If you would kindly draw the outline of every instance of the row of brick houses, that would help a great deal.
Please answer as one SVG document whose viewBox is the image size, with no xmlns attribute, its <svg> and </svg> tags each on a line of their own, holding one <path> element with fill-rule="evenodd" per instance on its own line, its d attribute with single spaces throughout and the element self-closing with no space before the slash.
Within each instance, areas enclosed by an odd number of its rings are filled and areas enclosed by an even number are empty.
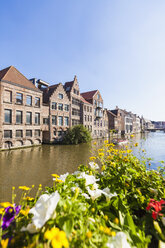
<svg viewBox="0 0 165 248">
<path fill-rule="evenodd" d="M 111 111 L 103 108 L 103 100 L 99 90 L 80 93 L 79 86 L 76 75 L 73 81 L 67 82 L 63 85 L 62 83 L 52 85 L 40 79 L 33 78 L 29 80 L 14 67 L 11 66 L 0 71 L 0 149 L 14 148 L 22 146 L 38 145 L 44 142 L 47 143 L 53 143 L 61 140 L 68 128 L 82 123 L 91 133 L 93 138 L 108 138 L 110 129 L 114 129 L 121 134 L 125 133 L 140 132 L 141 126 L 141 120 L 138 116 L 124 110 L 117 108 Z"/>
</svg>

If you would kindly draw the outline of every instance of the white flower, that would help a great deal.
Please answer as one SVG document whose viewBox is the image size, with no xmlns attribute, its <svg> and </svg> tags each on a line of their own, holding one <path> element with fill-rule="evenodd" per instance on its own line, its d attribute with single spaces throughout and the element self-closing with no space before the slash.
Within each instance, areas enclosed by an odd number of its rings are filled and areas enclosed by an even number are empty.
<svg viewBox="0 0 165 248">
<path fill-rule="evenodd" d="M 89 162 L 89 164 L 92 170 L 93 169 L 96 170 L 94 169 L 99 169 L 99 165 L 97 163 L 93 162 Z"/>
<path fill-rule="evenodd" d="M 85 193 L 82 193 L 82 197 L 83 195 L 86 199 L 90 199 L 89 195 Z"/>
<path fill-rule="evenodd" d="M 99 197 L 101 196 L 102 192 L 102 190 L 98 189 L 92 190 L 88 187 L 87 186 L 87 190 L 89 194 L 90 195 L 92 200 L 94 200 Z"/>
<path fill-rule="evenodd" d="M 60 175 L 59 179 L 63 181 L 64 183 L 66 179 L 69 174 L 68 172 L 62 175 Z"/>
<path fill-rule="evenodd" d="M 60 196 L 58 192 L 56 191 L 50 195 L 46 194 L 41 195 L 40 197 L 33 208 L 28 212 L 31 214 L 33 214 L 32 221 L 32 225 L 27 227 L 28 229 L 32 229 L 35 227 L 31 226 L 34 225 L 37 229 L 42 227 L 46 222 L 47 221 L 52 217 L 54 210 L 55 210 L 58 203 L 60 199 Z"/>
<path fill-rule="evenodd" d="M 118 232 L 115 237 L 114 237 L 106 244 L 108 248 L 131 248 L 130 244 L 127 242 L 127 238 L 126 234 L 122 232 Z"/>
<path fill-rule="evenodd" d="M 79 177 L 76 177 L 79 179 L 84 178 L 86 181 L 85 185 L 87 186 L 91 184 L 94 184 L 95 182 L 100 180 L 101 179 L 96 179 L 95 176 L 91 175 L 85 174 L 85 172 L 81 172 Z"/>
<path fill-rule="evenodd" d="M 40 229 L 39 228 L 35 228 L 37 227 L 32 223 L 30 223 L 30 225 L 29 223 L 27 227 L 22 227 L 21 231 L 27 231 L 32 234 L 35 233 L 39 232 Z"/>
<path fill-rule="evenodd" d="M 94 219 L 90 217 L 89 216 L 88 221 L 94 222 L 92 223 L 95 223 L 95 219 Z"/>
<path fill-rule="evenodd" d="M 161 219 L 164 226 L 165 226 L 165 217 L 162 217 Z"/>
<path fill-rule="evenodd" d="M 110 193 L 110 189 L 107 187 L 105 188 L 104 188 L 102 193 L 105 195 L 107 201 L 111 199 L 113 196 L 117 196 L 116 192 L 114 193 Z"/>
</svg>

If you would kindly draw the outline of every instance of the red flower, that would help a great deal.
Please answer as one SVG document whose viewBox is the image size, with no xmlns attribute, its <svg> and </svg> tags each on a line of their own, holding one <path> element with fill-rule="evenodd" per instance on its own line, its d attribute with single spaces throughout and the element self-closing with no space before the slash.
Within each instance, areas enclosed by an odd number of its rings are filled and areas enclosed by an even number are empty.
<svg viewBox="0 0 165 248">
<path fill-rule="evenodd" d="M 163 200 L 157 201 L 153 199 L 150 199 L 150 201 L 147 207 L 146 208 L 147 212 L 148 211 L 152 208 L 153 208 L 152 211 L 152 216 L 154 220 L 156 220 L 158 216 L 159 215 L 163 215 L 159 212 L 162 210 L 162 205 L 165 205 L 165 201 Z"/>
</svg>

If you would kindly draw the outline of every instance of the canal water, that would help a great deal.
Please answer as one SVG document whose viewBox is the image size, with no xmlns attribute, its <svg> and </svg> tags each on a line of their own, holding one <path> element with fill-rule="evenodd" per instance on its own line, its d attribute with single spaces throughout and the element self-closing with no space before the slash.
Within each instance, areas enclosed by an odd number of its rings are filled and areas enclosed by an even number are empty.
<svg viewBox="0 0 165 248">
<path fill-rule="evenodd" d="M 0 152 L 0 202 L 5 201 L 11 201 L 11 192 L 12 186 L 15 186 L 17 195 L 17 199 L 19 198 L 21 193 L 18 187 L 23 185 L 28 186 L 35 185 L 35 188 L 31 191 L 32 195 L 34 195 L 40 183 L 43 187 L 48 186 L 52 186 L 52 173 L 63 174 L 67 172 L 71 173 L 77 170 L 78 165 L 88 163 L 88 158 L 92 155 L 93 147 L 93 140 L 90 144 L 70 145 L 66 146 L 58 145 L 53 146 L 45 145 L 37 147 L 22 149 L 6 151 Z M 160 162 L 158 161 L 165 160 L 165 133 L 161 132 L 157 132 L 155 133 L 148 133 L 144 135 L 136 135 L 133 139 L 133 143 L 138 142 L 139 146 L 136 148 L 134 148 L 134 153 L 139 157 L 139 149 L 146 149 L 146 156 L 155 159 L 151 163 L 152 168 L 156 169 Z M 97 140 L 97 144 L 99 148 L 103 144 L 103 140 Z"/>
</svg>

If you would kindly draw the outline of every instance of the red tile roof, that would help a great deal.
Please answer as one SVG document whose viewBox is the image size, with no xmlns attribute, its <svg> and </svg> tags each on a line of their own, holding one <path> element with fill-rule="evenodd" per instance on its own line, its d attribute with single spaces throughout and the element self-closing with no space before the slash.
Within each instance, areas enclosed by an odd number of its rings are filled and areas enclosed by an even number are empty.
<svg viewBox="0 0 165 248">
<path fill-rule="evenodd" d="M 82 93 L 81 92 L 81 96 L 87 100 L 90 99 L 92 99 L 95 94 L 97 91 L 98 90 L 93 90 L 95 91 L 90 91 Z"/>
<path fill-rule="evenodd" d="M 15 83 L 21 86 L 36 90 L 40 92 L 40 90 L 30 81 L 21 73 L 13 66 L 9 66 L 11 67 L 8 67 L 0 71 L 0 80 L 9 81 L 7 82 Z"/>
<path fill-rule="evenodd" d="M 87 101 L 81 96 L 81 101 L 87 104 L 93 105 Z"/>
</svg>

